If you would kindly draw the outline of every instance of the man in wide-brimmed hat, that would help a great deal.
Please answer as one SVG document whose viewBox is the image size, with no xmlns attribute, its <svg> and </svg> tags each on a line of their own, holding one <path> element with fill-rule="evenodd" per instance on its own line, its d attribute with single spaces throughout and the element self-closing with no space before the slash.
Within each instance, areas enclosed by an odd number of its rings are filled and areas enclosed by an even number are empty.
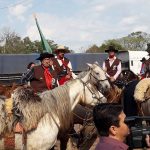
<svg viewBox="0 0 150 150">
<path fill-rule="evenodd" d="M 53 60 L 54 65 L 53 63 L 53 65 L 54 67 L 57 72 L 59 80 L 59 84 L 62 85 L 67 81 L 71 79 L 76 77 L 76 76 L 72 71 L 72 66 L 70 60 L 65 57 L 64 56 L 65 53 L 69 53 L 70 52 L 65 46 L 61 45 L 57 47 L 55 51 L 56 56 Z"/>
<path fill-rule="evenodd" d="M 139 61 L 144 62 L 146 61 L 146 58 L 144 57 Z"/>
<path fill-rule="evenodd" d="M 113 82 L 118 78 L 118 77 L 121 72 L 121 62 L 115 55 L 116 52 L 117 54 L 118 50 L 117 50 L 111 45 L 104 51 L 108 53 L 108 57 L 103 63 L 103 68 L 106 72 L 106 74 L 112 83 Z"/>
<path fill-rule="evenodd" d="M 145 66 L 146 58 L 144 56 L 140 61 L 142 62 L 141 66 L 140 75 L 139 77 L 142 79 L 145 78 L 145 68 L 144 70 Z"/>
<path fill-rule="evenodd" d="M 21 80 L 23 84 L 24 83 L 25 83 L 29 81 L 30 81 L 30 84 L 33 89 L 34 89 L 35 93 L 39 93 L 44 91 L 46 90 L 50 90 L 56 87 L 57 85 L 58 87 L 57 82 L 57 76 L 56 72 L 53 67 L 53 63 L 52 58 L 55 56 L 52 54 L 50 54 L 46 52 L 45 53 L 41 53 L 39 57 L 38 56 L 37 60 L 40 60 L 41 64 L 37 66 L 35 66 L 28 72 L 23 76 Z"/>
<path fill-rule="evenodd" d="M 146 50 L 148 53 L 149 59 L 145 61 L 145 63 L 143 67 L 144 77 L 148 78 L 146 77 L 150 78 L 150 43 L 147 44 L 147 49 Z"/>
</svg>

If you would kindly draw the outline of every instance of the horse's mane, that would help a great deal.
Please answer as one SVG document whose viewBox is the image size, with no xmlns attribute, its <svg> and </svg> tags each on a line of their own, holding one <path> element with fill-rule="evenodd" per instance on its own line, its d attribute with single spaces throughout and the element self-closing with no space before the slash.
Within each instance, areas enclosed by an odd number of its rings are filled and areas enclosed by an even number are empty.
<svg viewBox="0 0 150 150">
<path fill-rule="evenodd" d="M 86 76 L 88 71 L 84 71 L 80 73 L 79 73 L 77 77 L 80 78 L 82 78 Z"/>
<path fill-rule="evenodd" d="M 110 90 L 106 93 L 107 102 L 110 103 L 119 103 L 121 100 L 122 93 L 122 89 L 119 88 L 115 85 L 113 85 Z"/>
<path fill-rule="evenodd" d="M 61 129 L 66 129 L 70 126 L 71 116 L 71 107 L 69 99 L 69 86 L 67 85 L 70 85 L 76 81 L 74 80 L 72 80 L 62 86 L 60 86 L 50 91 L 46 91 L 44 92 L 39 96 L 34 94 L 33 90 L 30 88 L 20 87 L 15 90 L 13 95 L 14 105 L 14 112 L 16 115 L 17 117 L 18 110 L 19 110 L 22 117 L 24 117 L 22 120 L 22 125 L 23 123 L 25 129 L 27 130 L 31 130 L 34 127 L 36 127 L 41 118 L 47 113 L 49 113 L 52 118 L 48 120 L 51 122 L 51 119 L 57 119 L 57 117 L 59 118 Z"/>
</svg>

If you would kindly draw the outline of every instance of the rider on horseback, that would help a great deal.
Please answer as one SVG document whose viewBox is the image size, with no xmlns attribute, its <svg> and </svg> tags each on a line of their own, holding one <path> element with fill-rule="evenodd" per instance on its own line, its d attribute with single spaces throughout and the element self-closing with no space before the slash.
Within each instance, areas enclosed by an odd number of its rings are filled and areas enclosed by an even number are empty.
<svg viewBox="0 0 150 150">
<path fill-rule="evenodd" d="M 149 59 L 147 60 L 146 61 L 143 69 L 144 69 L 146 79 L 147 78 L 149 78 L 150 77 L 150 43 L 148 44 L 147 45 L 147 50 L 145 50 L 149 53 L 148 56 L 149 54 Z"/>
<path fill-rule="evenodd" d="M 114 82 L 118 77 L 121 72 L 121 62 L 115 55 L 116 52 L 117 54 L 118 50 L 117 50 L 112 46 L 108 46 L 110 47 L 106 50 L 105 51 L 106 53 L 107 51 L 109 55 L 108 57 L 103 63 L 103 68 L 106 72 L 107 77 L 109 78 L 111 82 Z"/>
<path fill-rule="evenodd" d="M 150 52 L 149 53 L 149 59 L 147 60 L 146 60 L 144 68 L 145 76 L 146 78 L 150 78 Z"/>
</svg>

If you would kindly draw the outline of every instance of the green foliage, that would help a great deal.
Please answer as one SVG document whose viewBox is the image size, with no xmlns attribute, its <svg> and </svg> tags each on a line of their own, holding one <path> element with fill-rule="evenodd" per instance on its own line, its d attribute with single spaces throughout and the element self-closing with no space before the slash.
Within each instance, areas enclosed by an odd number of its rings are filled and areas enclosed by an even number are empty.
<svg viewBox="0 0 150 150">
<path fill-rule="evenodd" d="M 149 44 L 148 42 L 146 51 L 150 54 L 150 42 Z"/>
<path fill-rule="evenodd" d="M 87 53 L 99 53 L 100 51 L 100 50 L 98 46 L 94 44 L 94 45 L 87 49 L 86 52 Z"/>
<path fill-rule="evenodd" d="M 133 35 L 136 37 L 130 36 L 132 37 L 129 36 L 122 38 L 124 46 L 125 47 L 127 48 L 125 49 L 132 50 L 136 50 L 134 51 L 139 50 L 143 49 L 144 46 L 147 41 L 146 42 L 146 38 L 145 40 L 140 34 L 140 36 L 135 36 L 136 35 L 135 33 L 133 34 L 134 33 L 130 34 Z"/>
<path fill-rule="evenodd" d="M 118 51 L 125 50 L 124 46 L 123 48 L 121 44 L 118 43 L 120 42 L 118 42 L 114 39 L 111 40 L 105 41 L 105 43 L 103 43 L 100 47 L 101 51 L 104 52 L 105 52 L 106 49 L 111 45 L 115 47 L 115 49 L 120 50 Z"/>
<path fill-rule="evenodd" d="M 42 53 L 43 51 L 43 49 L 41 41 L 35 40 L 37 41 L 31 41 L 29 37 L 24 37 L 26 38 L 22 39 L 21 38 L 18 34 L 13 31 L 10 31 L 10 29 L 4 29 L 0 36 L 0 43 L 4 43 L 0 45 L 0 53 L 11 54 L 20 54 L 37 53 Z M 47 40 L 53 51 L 56 48 L 57 44 L 53 43 L 55 42 L 51 40 Z"/>
<path fill-rule="evenodd" d="M 96 45 L 91 46 L 90 48 L 86 50 L 86 53 L 98 53 L 105 52 L 106 49 L 111 45 L 112 45 L 118 50 L 125 50 L 124 46 L 123 48 L 121 44 L 118 43 L 120 42 L 118 42 L 114 39 L 112 40 L 105 41 L 105 43 L 104 43 L 99 47 Z"/>
</svg>

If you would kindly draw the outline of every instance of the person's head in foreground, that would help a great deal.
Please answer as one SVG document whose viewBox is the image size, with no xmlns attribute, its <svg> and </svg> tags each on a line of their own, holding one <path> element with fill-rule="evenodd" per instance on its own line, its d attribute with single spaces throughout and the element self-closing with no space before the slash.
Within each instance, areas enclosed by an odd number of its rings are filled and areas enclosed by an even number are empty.
<svg viewBox="0 0 150 150">
<path fill-rule="evenodd" d="M 93 112 L 93 119 L 96 127 L 100 136 L 100 140 L 105 138 L 106 144 L 108 141 L 108 146 L 112 142 L 114 146 L 115 142 L 118 146 L 118 141 L 120 146 L 121 143 L 125 144 L 122 142 L 125 140 L 129 133 L 129 129 L 125 122 L 126 115 L 124 114 L 122 106 L 117 104 L 103 103 L 102 104 L 98 104 L 98 105 L 94 107 Z"/>
</svg>

